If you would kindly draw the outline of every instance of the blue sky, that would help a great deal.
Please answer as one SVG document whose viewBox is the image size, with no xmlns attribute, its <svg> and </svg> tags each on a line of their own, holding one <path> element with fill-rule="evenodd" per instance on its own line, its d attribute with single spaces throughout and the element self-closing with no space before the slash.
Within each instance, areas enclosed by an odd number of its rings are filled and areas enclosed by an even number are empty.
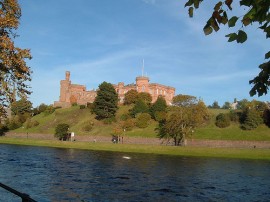
<svg viewBox="0 0 270 202">
<path fill-rule="evenodd" d="M 21 24 L 17 32 L 20 36 L 16 40 L 17 47 L 30 48 L 33 59 L 27 62 L 33 71 L 31 86 L 33 92 L 30 98 L 35 107 L 42 103 L 51 104 L 59 99 L 60 89 L 60 80 L 64 79 L 66 69 L 70 71 L 72 83 L 83 84 L 89 89 L 96 89 L 101 82 L 105 81 L 115 84 L 121 81 L 127 84 L 134 83 L 136 76 L 141 75 L 143 58 L 145 72 L 150 78 L 150 82 L 176 87 L 176 94 L 189 94 L 202 99 L 208 105 L 216 101 L 222 106 L 226 100 L 232 102 L 234 98 L 240 99 L 255 99 L 265 101 L 270 101 L 270 95 L 250 98 L 249 93 L 251 87 L 248 82 L 259 73 L 258 65 L 264 61 L 264 54 L 269 51 L 270 43 L 256 26 L 244 29 L 249 33 L 248 40 L 245 44 L 229 43 L 224 36 L 234 31 L 226 27 L 222 27 L 221 31 L 208 36 L 204 36 L 202 29 L 213 7 L 205 4 L 195 12 L 194 18 L 190 19 L 183 0 L 45 0 L 19 0 L 22 10 Z M 241 9 L 235 9 L 236 14 L 241 14 Z"/>
</svg>

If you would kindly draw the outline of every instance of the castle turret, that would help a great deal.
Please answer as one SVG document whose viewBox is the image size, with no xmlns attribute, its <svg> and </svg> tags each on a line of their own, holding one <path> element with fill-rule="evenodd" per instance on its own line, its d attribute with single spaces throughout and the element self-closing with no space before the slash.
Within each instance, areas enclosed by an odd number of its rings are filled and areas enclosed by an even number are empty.
<svg viewBox="0 0 270 202">
<path fill-rule="evenodd" d="M 70 72 L 68 71 L 66 71 L 65 78 L 65 80 L 61 80 L 60 83 L 60 97 L 59 101 L 62 102 L 66 102 L 68 101 L 69 103 L 69 96 L 67 96 L 67 95 L 71 81 L 70 83 Z"/>
<path fill-rule="evenodd" d="M 141 76 L 137 77 L 136 76 L 136 81 L 137 91 L 140 92 L 149 92 L 149 77 Z"/>
</svg>

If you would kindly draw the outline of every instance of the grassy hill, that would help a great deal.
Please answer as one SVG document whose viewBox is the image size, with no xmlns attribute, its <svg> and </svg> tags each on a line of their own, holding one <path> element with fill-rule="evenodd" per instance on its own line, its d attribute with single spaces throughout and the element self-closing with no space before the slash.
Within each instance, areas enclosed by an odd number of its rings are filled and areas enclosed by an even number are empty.
<svg viewBox="0 0 270 202">
<path fill-rule="evenodd" d="M 128 106 L 120 106 L 116 116 L 117 121 L 111 124 L 106 124 L 101 121 L 96 120 L 94 114 L 91 114 L 88 108 L 84 109 L 80 109 L 79 106 L 72 106 L 74 107 L 63 109 L 57 109 L 54 113 L 47 115 L 43 113 L 33 117 L 32 120 L 36 120 L 40 123 L 38 126 L 26 129 L 26 124 L 22 127 L 18 129 L 14 130 L 14 132 L 53 134 L 55 129 L 56 125 L 60 123 L 66 123 L 70 125 L 70 131 L 74 131 L 76 135 L 90 135 L 111 136 L 115 128 L 119 125 L 120 117 L 127 112 L 132 107 Z M 240 129 L 239 124 L 232 123 L 229 127 L 222 129 L 215 126 L 215 118 L 217 114 L 222 113 L 226 113 L 230 110 L 216 109 L 210 109 L 211 118 L 209 122 L 203 126 L 196 129 L 192 137 L 192 138 L 196 139 L 235 140 L 255 140 L 262 141 L 266 140 L 270 141 L 270 130 L 267 126 L 263 125 L 259 126 L 256 130 L 246 131 Z M 152 120 L 150 124 L 147 128 L 143 129 L 135 127 L 130 131 L 126 131 L 125 135 L 129 136 L 138 137 L 156 137 L 158 133 L 154 130 L 158 125 L 158 123 Z M 93 122 L 93 129 L 89 132 L 84 131 L 83 128 L 86 122 Z"/>
</svg>

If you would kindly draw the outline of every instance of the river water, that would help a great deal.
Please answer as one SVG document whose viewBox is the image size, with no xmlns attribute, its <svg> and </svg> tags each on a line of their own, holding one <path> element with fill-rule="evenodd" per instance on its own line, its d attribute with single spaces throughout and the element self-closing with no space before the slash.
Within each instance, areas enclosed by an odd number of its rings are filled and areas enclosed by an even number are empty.
<svg viewBox="0 0 270 202">
<path fill-rule="evenodd" d="M 67 149 L 61 149 L 41 147 L 6 145 L 0 143 L 0 182 L 12 187 L 17 190 L 28 194 L 34 199 L 38 201 L 137 201 L 270 201 L 270 161 L 206 158 L 190 158 L 159 155 L 133 154 L 129 154 L 106 152 L 101 152 Z M 21 201 L 21 199 L 0 188 L 0 201 Z"/>
</svg>

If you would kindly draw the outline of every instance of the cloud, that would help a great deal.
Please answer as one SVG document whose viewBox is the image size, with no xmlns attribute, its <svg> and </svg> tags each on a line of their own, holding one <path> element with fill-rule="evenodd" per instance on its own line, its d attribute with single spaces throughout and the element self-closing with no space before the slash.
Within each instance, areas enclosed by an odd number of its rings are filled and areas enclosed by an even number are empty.
<svg viewBox="0 0 270 202">
<path fill-rule="evenodd" d="M 142 2 L 149 4 L 156 4 L 156 0 L 142 0 Z"/>
</svg>

